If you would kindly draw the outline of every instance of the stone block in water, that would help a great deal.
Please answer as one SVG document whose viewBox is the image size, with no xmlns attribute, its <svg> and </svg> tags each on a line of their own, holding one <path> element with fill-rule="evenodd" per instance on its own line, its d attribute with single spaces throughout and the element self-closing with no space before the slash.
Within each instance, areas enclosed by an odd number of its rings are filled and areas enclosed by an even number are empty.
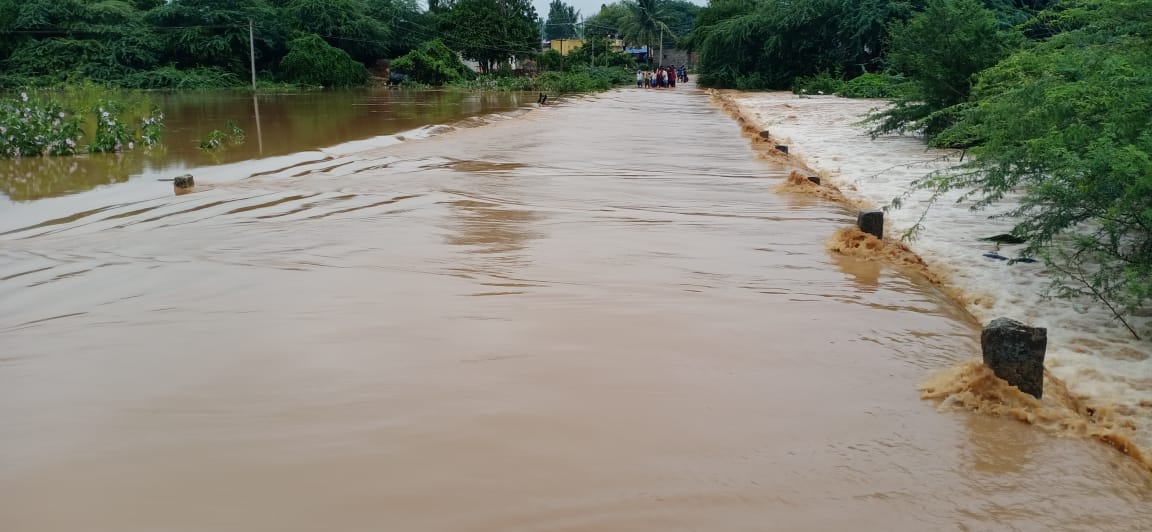
<svg viewBox="0 0 1152 532">
<path fill-rule="evenodd" d="M 817 185 L 821 185 L 821 178 L 817 176 L 807 176 L 807 180 Z"/>
<path fill-rule="evenodd" d="M 776 144 L 775 149 L 783 153 L 788 154 L 789 150 L 788 146 L 784 145 L 777 145 Z"/>
<path fill-rule="evenodd" d="M 770 139 L 771 137 L 770 133 L 768 130 L 764 130 L 759 132 L 759 136 L 764 139 Z"/>
<path fill-rule="evenodd" d="M 173 181 L 175 187 L 183 189 L 191 188 L 195 186 L 194 179 L 191 174 L 186 174 L 181 176 L 176 177 Z"/>
<path fill-rule="evenodd" d="M 1006 318 L 997 318 L 988 324 L 982 331 L 981 339 L 983 362 L 998 376 L 1014 386 L 1038 399 L 1042 398 L 1044 363 L 1046 347 L 1046 329 L 1027 326 L 1017 321 Z"/>
<path fill-rule="evenodd" d="M 863 211 L 858 214 L 857 225 L 860 230 L 881 239 L 883 238 L 884 219 L 882 211 Z"/>
</svg>

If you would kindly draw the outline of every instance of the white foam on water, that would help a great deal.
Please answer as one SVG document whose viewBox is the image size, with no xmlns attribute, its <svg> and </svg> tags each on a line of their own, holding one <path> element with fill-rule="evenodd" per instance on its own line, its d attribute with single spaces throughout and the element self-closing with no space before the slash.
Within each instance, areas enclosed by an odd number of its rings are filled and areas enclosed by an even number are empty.
<svg viewBox="0 0 1152 532">
<path fill-rule="evenodd" d="M 973 212 L 969 203 L 956 203 L 960 193 L 949 194 L 929 207 L 930 194 L 924 191 L 905 199 L 903 208 L 891 210 L 886 216 L 886 235 L 896 238 L 924 217 L 923 229 L 909 246 L 962 293 L 968 310 L 983 323 L 1004 316 L 1035 326 L 1047 327 L 1049 342 L 1046 363 L 1052 373 L 1066 382 L 1073 392 L 1098 405 L 1117 405 L 1119 413 L 1133 417 L 1141 428 L 1135 439 L 1143 449 L 1152 449 L 1152 342 L 1152 318 L 1140 317 L 1128 319 L 1145 340 L 1137 341 L 1111 314 L 1103 304 L 1086 299 L 1069 300 L 1045 298 L 1052 277 L 1042 263 L 1011 263 L 982 256 L 990 252 L 1015 259 L 1021 246 L 993 244 L 978 239 L 1008 232 L 1012 221 L 988 218 L 1012 207 L 1011 199 L 991 208 Z M 910 189 L 911 182 L 931 172 L 959 164 L 959 152 L 927 148 L 921 137 L 885 136 L 872 140 L 860 122 L 869 111 L 884 106 L 885 101 L 846 99 L 829 96 L 800 98 L 788 93 L 734 94 L 733 99 L 745 118 L 789 147 L 789 151 L 815 170 L 829 173 L 830 181 L 848 196 L 881 208 Z"/>
</svg>

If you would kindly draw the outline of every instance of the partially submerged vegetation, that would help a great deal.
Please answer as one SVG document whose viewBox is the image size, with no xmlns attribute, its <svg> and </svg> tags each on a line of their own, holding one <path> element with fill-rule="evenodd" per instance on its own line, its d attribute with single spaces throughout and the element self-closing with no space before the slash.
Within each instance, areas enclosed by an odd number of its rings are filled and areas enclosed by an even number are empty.
<svg viewBox="0 0 1152 532">
<path fill-rule="evenodd" d="M 964 159 L 952 169 L 923 177 L 893 207 L 915 192 L 928 191 L 938 198 L 953 192 L 976 210 L 1011 197 L 1017 206 L 1004 217 L 1015 222 L 1013 236 L 1028 243 L 1025 253 L 1043 257 L 1054 276 L 1053 293 L 1058 296 L 1088 295 L 1105 303 L 1120 320 L 1152 303 L 1152 48 L 1152 0 L 868 0 L 713 0 L 701 13 L 689 40 L 701 56 L 700 81 L 706 85 L 747 89 L 793 89 L 796 93 L 888 98 L 893 102 L 871 116 L 872 134 L 921 134 L 931 146 L 964 149 Z"/>
<path fill-rule="evenodd" d="M 15 97 L 0 99 L 0 156 L 9 158 L 48 155 L 67 155 L 102 152 L 119 152 L 141 148 L 150 148 L 159 144 L 164 115 L 142 95 L 127 95 L 89 84 L 65 90 L 22 92 Z"/>
</svg>

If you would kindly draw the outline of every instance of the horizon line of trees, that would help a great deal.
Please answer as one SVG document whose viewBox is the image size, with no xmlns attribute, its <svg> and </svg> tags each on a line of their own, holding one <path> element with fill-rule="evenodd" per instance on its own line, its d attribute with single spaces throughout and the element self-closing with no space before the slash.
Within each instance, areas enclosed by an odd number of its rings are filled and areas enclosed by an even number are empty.
<svg viewBox="0 0 1152 532">
<path fill-rule="evenodd" d="M 435 40 L 462 57 L 477 62 L 484 73 L 515 60 L 533 59 L 539 54 L 542 37 L 560 38 L 611 33 L 639 37 L 649 35 L 654 22 L 687 35 L 698 7 L 683 0 L 626 0 L 605 6 L 598 15 L 580 21 L 580 13 L 562 0 L 552 0 L 547 20 L 538 16 L 530 0 L 430 0 L 426 10 L 415 0 L 0 0 L 0 89 L 88 80 L 130 88 L 182 88 L 243 86 L 250 77 L 249 24 L 259 80 L 326 86 L 349 86 L 367 83 L 370 72 Z M 639 23 L 620 13 L 647 16 Z"/>
</svg>

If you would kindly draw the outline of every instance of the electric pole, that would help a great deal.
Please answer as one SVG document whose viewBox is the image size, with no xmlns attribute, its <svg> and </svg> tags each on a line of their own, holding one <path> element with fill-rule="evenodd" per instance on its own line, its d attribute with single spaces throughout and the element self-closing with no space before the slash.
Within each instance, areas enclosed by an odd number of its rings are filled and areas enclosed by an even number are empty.
<svg viewBox="0 0 1152 532">
<path fill-rule="evenodd" d="M 250 54 L 250 64 L 252 88 L 253 92 L 257 91 L 255 65 L 254 48 L 253 25 L 252 19 L 249 19 Z"/>
<path fill-rule="evenodd" d="M 659 56 L 657 60 L 657 66 L 662 66 L 663 58 L 663 45 L 664 29 L 662 25 L 661 28 L 660 40 L 659 49 Z"/>
</svg>

